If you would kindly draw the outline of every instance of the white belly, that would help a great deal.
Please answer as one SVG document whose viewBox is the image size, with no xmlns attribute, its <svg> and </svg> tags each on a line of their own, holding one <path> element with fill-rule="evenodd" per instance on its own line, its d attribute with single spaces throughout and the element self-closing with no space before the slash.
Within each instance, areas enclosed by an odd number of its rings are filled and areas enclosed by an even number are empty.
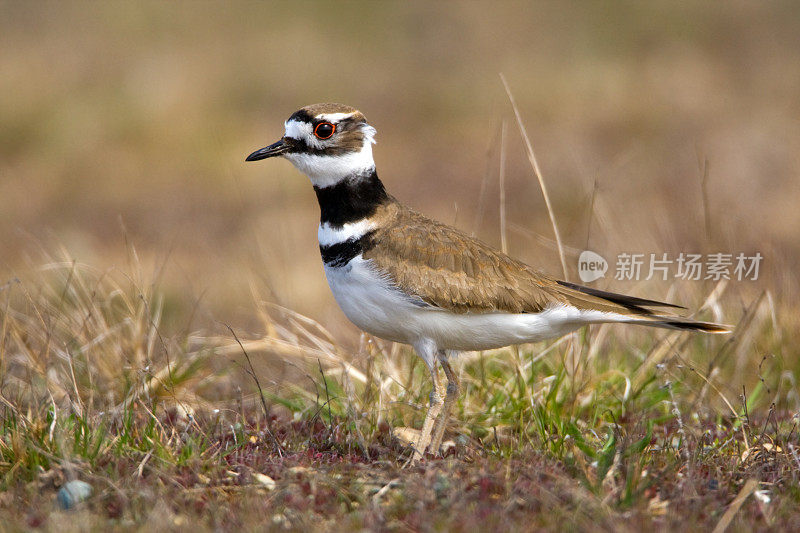
<svg viewBox="0 0 800 533">
<path fill-rule="evenodd" d="M 426 305 L 417 299 L 407 296 L 380 275 L 372 266 L 369 260 L 365 260 L 359 255 L 342 267 L 325 267 L 326 275 L 335 299 L 347 317 L 356 325 L 367 332 L 383 339 L 412 344 L 424 339 L 432 340 L 439 349 L 466 351 L 490 349 L 515 344 L 534 342 L 561 336 L 591 321 L 581 310 L 570 307 L 557 307 L 538 313 L 513 314 L 509 313 L 470 313 L 458 314 Z"/>
</svg>

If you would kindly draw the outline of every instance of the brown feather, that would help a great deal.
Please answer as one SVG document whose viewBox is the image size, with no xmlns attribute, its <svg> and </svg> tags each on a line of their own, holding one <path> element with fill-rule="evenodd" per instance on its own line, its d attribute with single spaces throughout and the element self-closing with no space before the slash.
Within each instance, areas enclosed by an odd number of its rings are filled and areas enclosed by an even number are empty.
<svg viewBox="0 0 800 533">
<path fill-rule="evenodd" d="M 401 289 L 420 298 L 428 304 L 457 313 L 482 312 L 537 313 L 549 306 L 557 304 L 571 305 L 581 309 L 618 313 L 628 315 L 653 315 L 647 307 L 668 306 L 677 307 L 669 304 L 611 293 L 560 281 L 500 252 L 454 228 L 432 220 L 394 201 L 390 201 L 380 207 L 373 217 L 377 227 L 372 240 L 373 246 L 364 252 L 364 258 L 372 261 L 374 265 Z"/>
</svg>

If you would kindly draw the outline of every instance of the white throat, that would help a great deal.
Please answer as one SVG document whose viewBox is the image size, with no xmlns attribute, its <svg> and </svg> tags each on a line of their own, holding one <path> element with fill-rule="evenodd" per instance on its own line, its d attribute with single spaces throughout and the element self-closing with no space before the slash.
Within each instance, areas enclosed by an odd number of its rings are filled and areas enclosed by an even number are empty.
<svg viewBox="0 0 800 533">
<path fill-rule="evenodd" d="M 340 155 L 322 155 L 303 153 L 288 153 L 284 156 L 300 171 L 307 175 L 312 183 L 317 188 L 326 188 L 337 184 L 348 178 L 367 174 L 375 168 L 372 151 L 372 146 L 374 142 L 375 129 L 370 126 L 364 126 L 364 142 L 360 151 L 347 153 Z M 296 122 L 292 121 L 286 123 L 286 136 L 297 138 L 299 135 L 303 135 L 307 142 L 314 137 L 310 132 L 300 131 Z M 322 149 L 322 146 L 317 146 L 312 141 L 312 146 Z M 319 140 L 314 139 L 318 145 Z"/>
</svg>

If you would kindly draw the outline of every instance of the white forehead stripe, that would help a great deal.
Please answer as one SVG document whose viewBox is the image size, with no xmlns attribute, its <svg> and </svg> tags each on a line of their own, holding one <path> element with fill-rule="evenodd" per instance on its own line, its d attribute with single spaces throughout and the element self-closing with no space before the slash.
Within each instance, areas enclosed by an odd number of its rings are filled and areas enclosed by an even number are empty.
<svg viewBox="0 0 800 533">
<path fill-rule="evenodd" d="M 353 116 L 355 112 L 349 113 L 332 113 L 316 115 L 318 119 L 334 123 L 339 121 Z"/>
<path fill-rule="evenodd" d="M 320 246 L 329 246 L 345 242 L 352 239 L 358 239 L 368 232 L 375 228 L 375 224 L 367 218 L 356 222 L 343 224 L 340 228 L 336 228 L 327 222 L 320 224 L 318 231 L 318 240 Z"/>
</svg>

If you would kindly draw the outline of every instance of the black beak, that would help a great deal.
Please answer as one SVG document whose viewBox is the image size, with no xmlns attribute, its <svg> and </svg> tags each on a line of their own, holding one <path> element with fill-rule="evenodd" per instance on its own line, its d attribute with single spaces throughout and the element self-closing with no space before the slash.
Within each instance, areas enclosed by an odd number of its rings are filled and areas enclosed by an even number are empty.
<svg viewBox="0 0 800 533">
<path fill-rule="evenodd" d="M 246 161 L 256 161 L 280 155 L 289 150 L 290 146 L 282 140 L 279 141 L 256 151 L 247 156 Z"/>
</svg>

